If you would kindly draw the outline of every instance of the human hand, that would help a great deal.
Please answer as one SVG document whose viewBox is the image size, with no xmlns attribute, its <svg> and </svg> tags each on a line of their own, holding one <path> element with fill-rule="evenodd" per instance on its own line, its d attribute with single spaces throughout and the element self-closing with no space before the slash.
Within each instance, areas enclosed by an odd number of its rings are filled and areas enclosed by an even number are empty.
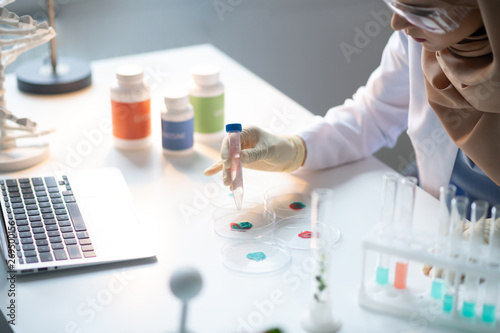
<svg viewBox="0 0 500 333">
<path fill-rule="evenodd" d="M 256 126 L 248 126 L 243 129 L 240 136 L 241 144 L 241 162 L 244 167 L 258 170 L 280 172 L 291 172 L 297 169 L 303 164 L 306 154 L 306 146 L 302 139 L 298 136 L 275 135 Z M 230 185 L 230 177 L 231 157 L 229 152 L 228 137 L 226 136 L 223 141 L 221 147 L 221 159 L 204 171 L 205 175 L 209 176 L 213 175 L 222 170 L 224 185 Z"/>
</svg>

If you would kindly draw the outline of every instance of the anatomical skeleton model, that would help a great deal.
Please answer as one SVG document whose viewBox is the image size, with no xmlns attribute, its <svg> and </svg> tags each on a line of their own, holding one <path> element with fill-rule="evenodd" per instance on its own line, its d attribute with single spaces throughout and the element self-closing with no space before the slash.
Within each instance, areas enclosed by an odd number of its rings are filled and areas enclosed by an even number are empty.
<svg viewBox="0 0 500 333">
<path fill-rule="evenodd" d="M 6 107 L 4 80 L 5 82 L 4 70 L 7 65 L 11 63 L 22 53 L 48 41 L 55 37 L 55 31 L 45 22 L 39 23 L 30 16 L 19 16 L 4 8 L 4 6 L 16 0 L 0 0 L 0 172 L 12 171 L 28 167 L 37 163 L 47 156 L 48 152 L 48 145 L 39 143 L 25 146 L 19 143 L 23 139 L 40 137 L 53 131 L 52 130 L 38 131 L 36 123 L 27 118 L 18 118 L 11 113 Z"/>
</svg>

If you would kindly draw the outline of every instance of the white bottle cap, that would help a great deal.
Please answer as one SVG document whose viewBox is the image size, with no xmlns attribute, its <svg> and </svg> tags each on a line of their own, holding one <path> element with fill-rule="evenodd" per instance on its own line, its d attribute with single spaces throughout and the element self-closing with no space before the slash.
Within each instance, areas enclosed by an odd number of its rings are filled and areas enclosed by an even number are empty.
<svg viewBox="0 0 500 333">
<path fill-rule="evenodd" d="M 195 83 L 201 86 L 208 86 L 217 84 L 219 81 L 219 74 L 220 70 L 217 66 L 210 64 L 204 64 L 193 67 L 191 71 L 192 76 Z"/>
<path fill-rule="evenodd" d="M 189 101 L 189 97 L 187 89 L 175 88 L 168 88 L 164 95 L 164 100 L 167 110 L 183 110 L 188 107 Z"/>
<path fill-rule="evenodd" d="M 138 65 L 124 65 L 126 66 L 121 66 L 116 69 L 116 77 L 120 82 L 127 83 L 133 83 L 142 81 L 144 72 L 142 67 Z"/>
</svg>

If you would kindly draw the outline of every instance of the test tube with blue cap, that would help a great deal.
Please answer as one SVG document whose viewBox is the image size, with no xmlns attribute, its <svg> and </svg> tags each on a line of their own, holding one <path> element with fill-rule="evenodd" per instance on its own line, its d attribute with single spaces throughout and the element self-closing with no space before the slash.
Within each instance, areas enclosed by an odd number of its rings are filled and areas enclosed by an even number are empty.
<svg viewBox="0 0 500 333">
<path fill-rule="evenodd" d="M 481 257 L 481 252 L 484 236 L 484 225 L 487 214 L 489 204 L 485 201 L 477 200 L 471 204 L 471 218 L 469 231 L 469 237 L 466 241 L 466 245 L 465 249 L 467 254 L 467 260 L 470 265 L 478 265 Z M 472 273 L 468 273 L 465 278 L 465 295 L 462 306 L 462 315 L 466 318 L 475 318 L 476 311 L 477 293 L 479 286 L 479 276 Z"/>
<path fill-rule="evenodd" d="M 489 239 L 486 256 L 487 263 L 491 268 L 498 269 L 500 266 L 500 204 L 492 206 L 491 213 L 491 221 L 488 239 Z M 500 281 L 492 278 L 487 278 L 485 281 L 485 291 L 481 319 L 484 323 L 491 324 L 495 324 L 496 318 L 496 311 L 499 300 Z"/>
<path fill-rule="evenodd" d="M 226 124 L 226 130 L 228 137 L 228 143 L 231 160 L 230 174 L 231 182 L 231 187 L 232 193 L 237 209 L 241 209 L 242 205 L 244 189 L 243 186 L 242 170 L 241 157 L 241 143 L 240 136 L 242 129 L 241 124 L 237 123 Z"/>
<path fill-rule="evenodd" d="M 449 258 L 453 260 L 459 258 L 463 244 L 463 237 L 464 227 L 469 205 L 469 198 L 462 196 L 458 196 L 452 199 L 450 222 L 447 246 L 447 254 Z M 448 268 L 445 272 L 445 291 L 443 301 L 443 311 L 448 313 L 452 312 L 455 307 L 456 295 L 458 283 L 458 272 Z"/>
</svg>

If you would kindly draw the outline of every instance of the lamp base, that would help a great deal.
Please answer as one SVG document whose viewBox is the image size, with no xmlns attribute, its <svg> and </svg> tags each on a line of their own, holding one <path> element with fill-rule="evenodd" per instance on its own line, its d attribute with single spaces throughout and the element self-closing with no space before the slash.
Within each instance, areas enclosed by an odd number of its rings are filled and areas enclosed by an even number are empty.
<svg viewBox="0 0 500 333">
<path fill-rule="evenodd" d="M 16 69 L 17 81 L 19 90 L 29 93 L 40 94 L 62 94 L 77 91 L 83 89 L 91 84 L 91 72 L 89 63 L 81 60 L 72 58 L 60 57 L 57 63 L 56 74 L 53 70 L 50 62 L 39 59 L 27 62 L 21 65 Z"/>
<path fill-rule="evenodd" d="M 49 145 L 46 143 L 42 144 L 36 145 L 17 146 L 9 149 L 0 150 L 0 172 L 11 172 L 20 170 L 28 168 L 37 164 L 44 160 L 49 154 Z"/>
</svg>

